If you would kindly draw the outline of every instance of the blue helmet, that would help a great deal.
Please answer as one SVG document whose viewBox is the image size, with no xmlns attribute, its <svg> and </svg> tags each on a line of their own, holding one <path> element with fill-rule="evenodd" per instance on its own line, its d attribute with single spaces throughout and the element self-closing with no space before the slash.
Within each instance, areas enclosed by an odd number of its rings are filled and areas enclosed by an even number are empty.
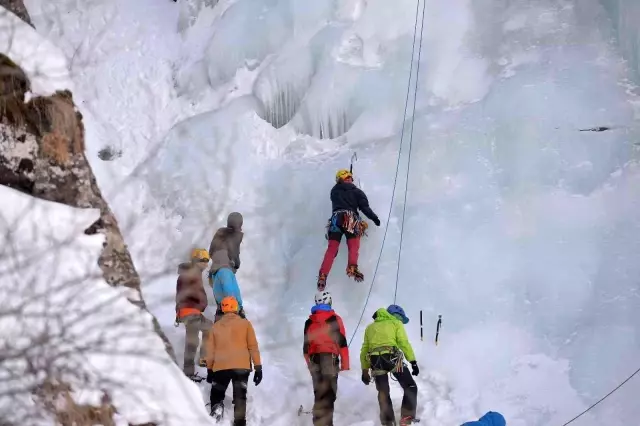
<svg viewBox="0 0 640 426">
<path fill-rule="evenodd" d="M 397 315 L 401 317 L 402 324 L 406 324 L 410 321 L 409 320 L 404 311 L 403 308 L 398 305 L 391 305 L 387 308 L 387 312 L 392 315 Z"/>
</svg>

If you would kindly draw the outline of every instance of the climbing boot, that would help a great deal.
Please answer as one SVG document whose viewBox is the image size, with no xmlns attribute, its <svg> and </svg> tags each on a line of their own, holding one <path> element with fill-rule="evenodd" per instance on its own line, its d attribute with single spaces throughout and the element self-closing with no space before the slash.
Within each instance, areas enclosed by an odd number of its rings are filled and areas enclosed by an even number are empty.
<svg viewBox="0 0 640 426">
<path fill-rule="evenodd" d="M 216 422 L 220 422 L 223 418 L 224 414 L 224 405 L 223 403 L 219 403 L 212 406 L 210 412 L 210 416 L 214 418 Z"/>
<path fill-rule="evenodd" d="M 358 282 L 362 282 L 364 280 L 364 276 L 361 271 L 360 272 L 357 265 L 350 265 L 347 267 L 346 274 L 353 279 Z"/>
<path fill-rule="evenodd" d="M 187 375 L 188 378 L 193 381 L 197 383 L 203 382 L 202 381 L 206 378 L 201 376 L 196 372 L 193 374 Z"/>
<path fill-rule="evenodd" d="M 324 290 L 326 286 L 327 274 L 321 273 L 320 273 L 318 278 L 317 285 L 317 290 L 320 291 L 324 291 Z"/>
<path fill-rule="evenodd" d="M 407 417 L 402 417 L 400 421 L 399 426 L 408 426 L 413 424 L 414 422 L 414 418 L 411 416 L 405 416 Z"/>
</svg>

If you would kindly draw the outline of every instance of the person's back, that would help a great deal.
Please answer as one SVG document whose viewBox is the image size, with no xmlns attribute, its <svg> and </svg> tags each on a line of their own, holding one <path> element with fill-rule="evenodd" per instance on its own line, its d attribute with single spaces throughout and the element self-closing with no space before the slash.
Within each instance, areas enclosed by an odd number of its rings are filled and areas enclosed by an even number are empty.
<svg viewBox="0 0 640 426">
<path fill-rule="evenodd" d="M 211 270 L 214 272 L 223 267 L 230 267 L 234 273 L 240 268 L 240 246 L 243 239 L 242 224 L 243 226 L 243 218 L 241 214 L 237 212 L 232 212 L 228 217 L 226 227 L 222 227 L 217 230 L 212 239 L 209 250 L 209 254 L 212 259 L 217 259 L 212 262 Z M 226 251 L 227 256 L 229 263 L 225 262 L 224 259 L 215 254 L 220 251 Z"/>
<path fill-rule="evenodd" d="M 359 210 L 374 222 L 380 222 L 377 216 L 370 207 L 368 200 L 364 192 L 351 182 L 346 182 L 340 179 L 333 187 L 330 193 L 330 197 L 332 204 L 332 212 L 343 210 L 350 211 L 357 214 Z"/>
<path fill-rule="evenodd" d="M 208 368 L 214 371 L 233 369 L 234 370 L 245 370 L 250 371 L 252 368 L 252 359 L 254 364 L 260 365 L 260 354 L 258 349 L 258 345 L 253 327 L 249 320 L 245 318 L 241 318 L 237 313 L 226 313 L 217 321 L 213 324 L 208 341 L 208 352 L 210 359 L 207 363 Z"/>
</svg>

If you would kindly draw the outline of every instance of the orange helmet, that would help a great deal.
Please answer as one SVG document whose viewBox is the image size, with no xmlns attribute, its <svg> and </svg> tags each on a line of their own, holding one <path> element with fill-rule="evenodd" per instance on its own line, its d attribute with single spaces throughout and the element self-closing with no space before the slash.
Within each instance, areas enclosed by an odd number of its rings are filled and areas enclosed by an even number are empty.
<svg viewBox="0 0 640 426">
<path fill-rule="evenodd" d="M 220 304 L 221 309 L 223 313 L 234 312 L 238 312 L 239 309 L 238 302 L 235 297 L 231 296 L 226 296 L 228 297 L 223 298 Z"/>
<path fill-rule="evenodd" d="M 194 248 L 191 253 L 191 257 L 192 261 L 197 262 L 209 262 L 210 259 L 208 251 L 206 249 Z"/>
</svg>

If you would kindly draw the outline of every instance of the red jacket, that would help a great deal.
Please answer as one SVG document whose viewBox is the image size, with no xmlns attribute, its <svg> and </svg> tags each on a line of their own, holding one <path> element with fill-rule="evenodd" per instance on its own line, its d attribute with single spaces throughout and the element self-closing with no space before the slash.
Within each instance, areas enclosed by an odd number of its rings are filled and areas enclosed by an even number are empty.
<svg viewBox="0 0 640 426">
<path fill-rule="evenodd" d="M 322 353 L 329 353 L 339 355 L 341 360 L 341 369 L 345 370 L 349 369 L 349 355 L 345 329 L 341 317 L 335 313 L 332 309 L 327 309 L 329 305 L 318 305 L 313 309 L 311 314 L 305 323 L 304 334 L 303 355 L 308 362 L 310 355 Z"/>
</svg>

